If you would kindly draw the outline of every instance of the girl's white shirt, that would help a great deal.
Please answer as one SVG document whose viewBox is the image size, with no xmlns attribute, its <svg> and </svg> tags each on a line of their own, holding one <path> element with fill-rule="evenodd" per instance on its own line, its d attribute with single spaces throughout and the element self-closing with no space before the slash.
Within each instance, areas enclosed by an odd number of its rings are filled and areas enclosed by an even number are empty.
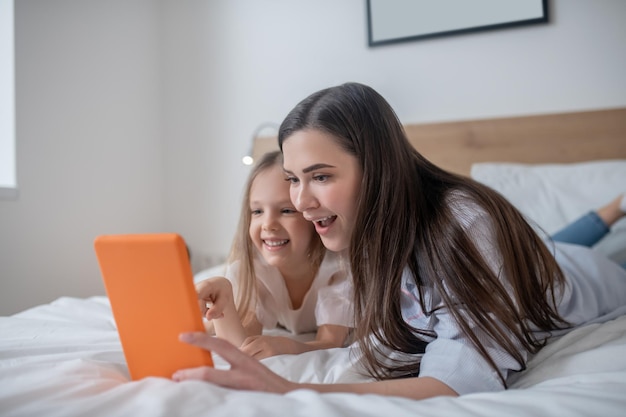
<svg viewBox="0 0 626 417">
<path fill-rule="evenodd" d="M 446 308 L 437 309 L 432 313 L 427 312 L 443 305 L 440 294 L 427 282 L 423 288 L 426 307 L 426 312 L 422 310 L 415 282 L 409 270 L 405 269 L 402 279 L 401 300 L 403 319 L 413 327 L 434 331 L 437 337 L 430 339 L 422 358 L 419 375 L 433 377 L 445 383 L 460 394 L 501 390 L 505 389 L 498 375 L 482 357 L 456 324 Z M 536 332 L 537 337 L 541 339 L 563 334 L 582 324 L 608 321 L 626 312 L 626 270 L 599 253 L 583 246 L 558 243 L 547 240 L 547 244 L 565 275 L 567 284 L 557 296 L 558 310 L 561 316 L 573 326 L 568 329 L 550 332 Z M 457 193 L 449 198 L 451 208 L 465 229 L 469 232 L 495 273 L 499 273 L 502 258 L 498 249 L 494 245 L 492 220 L 484 210 L 469 198 Z M 505 378 L 520 370 L 520 365 L 500 347 L 479 333 L 478 337 Z M 525 358 L 529 355 L 520 348 Z M 506 277 L 500 276 L 506 286 Z"/>
<path fill-rule="evenodd" d="M 254 265 L 258 288 L 258 294 L 255 311 L 258 321 L 262 324 L 264 329 L 273 329 L 280 326 L 295 334 L 315 332 L 319 326 L 329 324 L 353 327 L 352 292 L 352 283 L 347 268 L 336 253 L 327 251 L 318 271 L 299 308 L 294 309 L 284 280 L 278 269 L 268 264 L 260 256 L 255 260 Z M 240 261 L 228 265 L 225 275 L 233 284 L 236 293 L 237 279 Z"/>
</svg>

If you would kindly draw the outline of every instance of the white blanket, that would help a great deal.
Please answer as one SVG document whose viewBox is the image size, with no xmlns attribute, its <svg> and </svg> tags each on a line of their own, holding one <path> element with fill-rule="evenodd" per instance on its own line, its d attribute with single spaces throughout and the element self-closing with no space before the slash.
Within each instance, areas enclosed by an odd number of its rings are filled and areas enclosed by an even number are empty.
<svg viewBox="0 0 626 417">
<path fill-rule="evenodd" d="M 12 316 L 0 318 L 0 417 L 33 416 L 39 417 L 158 416 L 237 416 L 325 416 L 395 416 L 495 416 L 585 416 L 626 416 L 626 315 L 604 324 L 588 325 L 552 342 L 531 360 L 526 371 L 514 376 L 509 391 L 475 394 L 454 398 L 436 398 L 420 401 L 373 395 L 339 394 L 321 394 L 308 390 L 300 390 L 284 395 L 229 390 L 198 381 L 178 383 L 162 378 L 151 378 L 130 382 L 108 301 L 104 296 L 86 299 L 61 298 L 50 304 L 42 305 Z M 265 359 L 264 363 L 276 372 L 295 381 L 324 382 L 366 381 L 351 361 L 348 348 L 311 352 L 299 355 L 284 355 Z M 227 367 L 221 358 L 215 357 L 216 367 Z"/>
</svg>

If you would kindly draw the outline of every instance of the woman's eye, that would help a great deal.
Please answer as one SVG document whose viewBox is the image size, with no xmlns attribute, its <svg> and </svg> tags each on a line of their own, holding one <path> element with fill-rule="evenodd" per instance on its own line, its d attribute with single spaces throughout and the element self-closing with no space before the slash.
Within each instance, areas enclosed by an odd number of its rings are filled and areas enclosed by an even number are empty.
<svg viewBox="0 0 626 417">
<path fill-rule="evenodd" d="M 292 184 L 295 184 L 299 182 L 297 178 L 292 176 L 289 176 L 285 178 L 286 181 Z"/>
<path fill-rule="evenodd" d="M 328 180 L 329 176 L 329 175 L 322 174 L 318 174 L 313 177 L 315 181 L 320 182 L 325 182 Z"/>
</svg>

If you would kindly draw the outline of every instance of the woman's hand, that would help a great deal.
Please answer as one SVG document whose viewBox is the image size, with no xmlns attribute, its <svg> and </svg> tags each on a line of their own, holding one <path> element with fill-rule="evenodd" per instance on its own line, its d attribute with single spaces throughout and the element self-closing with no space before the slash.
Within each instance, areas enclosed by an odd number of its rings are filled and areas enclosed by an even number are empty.
<svg viewBox="0 0 626 417">
<path fill-rule="evenodd" d="M 230 370 L 222 370 L 211 367 L 202 367 L 179 370 L 172 375 L 173 381 L 202 380 L 227 388 L 245 390 L 250 390 L 282 394 L 298 389 L 311 389 L 321 393 L 328 392 L 348 392 L 366 394 L 390 395 L 416 399 L 421 399 L 444 395 L 449 396 L 459 396 L 450 387 L 438 380 L 430 377 L 419 377 L 396 379 L 364 383 L 330 384 L 297 383 L 291 382 L 274 373 L 258 361 L 224 340 L 214 337 L 202 332 L 182 333 L 179 340 L 213 352 L 221 357 L 231 365 Z"/>
<path fill-rule="evenodd" d="M 174 373 L 172 377 L 173 381 L 202 380 L 227 388 L 278 393 L 284 393 L 299 388 L 298 384 L 289 381 L 272 372 L 257 360 L 244 353 L 228 342 L 201 332 L 184 333 L 179 336 L 181 341 L 213 352 L 221 357 L 231 365 L 230 370 L 221 370 L 210 367 L 200 367 L 180 370 Z"/>
<path fill-rule="evenodd" d="M 214 277 L 203 280 L 196 284 L 196 291 L 198 294 L 200 308 L 203 316 L 210 320 L 223 318 L 226 311 L 236 311 L 234 300 L 233 290 L 231 282 L 226 277 Z"/>
</svg>

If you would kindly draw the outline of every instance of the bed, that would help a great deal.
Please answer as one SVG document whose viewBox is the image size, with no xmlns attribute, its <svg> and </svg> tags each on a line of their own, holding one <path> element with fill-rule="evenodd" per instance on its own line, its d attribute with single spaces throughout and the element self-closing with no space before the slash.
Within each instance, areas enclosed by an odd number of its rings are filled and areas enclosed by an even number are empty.
<svg viewBox="0 0 626 417">
<path fill-rule="evenodd" d="M 131 383 L 107 297 L 96 296 L 83 299 L 64 297 L 0 319 L 0 416 L 200 416 L 397 416 L 622 416 L 626 415 L 626 314 L 603 324 L 590 324 L 553 340 L 529 361 L 527 370 L 512 376 L 508 381 L 510 388 L 505 392 L 472 394 L 456 398 L 435 398 L 421 401 L 373 395 L 321 394 L 303 389 L 284 395 L 228 390 L 200 382 L 175 383 L 165 378 L 148 378 Z M 585 112 L 406 126 L 411 141 L 429 158 L 443 167 L 486 183 L 501 192 L 515 204 L 537 228 L 551 232 L 585 211 L 603 203 L 626 189 L 626 108 Z M 263 362 L 276 372 L 292 380 L 311 382 L 348 382 L 369 380 L 359 370 L 349 348 L 343 348 L 267 358 Z M 620 256 L 616 242 L 625 242 L 626 225 L 622 221 L 615 226 L 617 241 L 599 244 L 597 248 L 612 256 Z M 216 367 L 227 367 L 222 358 L 215 357 Z M 266 150 L 262 142 L 257 145 L 257 154 Z"/>
</svg>

